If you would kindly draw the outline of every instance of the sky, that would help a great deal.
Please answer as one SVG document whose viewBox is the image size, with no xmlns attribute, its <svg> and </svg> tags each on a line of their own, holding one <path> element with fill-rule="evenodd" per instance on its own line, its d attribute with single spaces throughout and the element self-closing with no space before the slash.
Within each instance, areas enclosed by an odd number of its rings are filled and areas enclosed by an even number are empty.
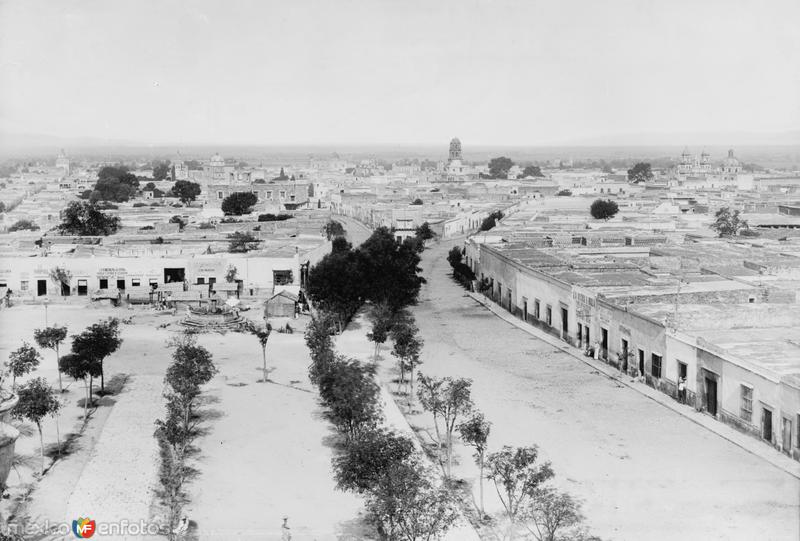
<svg viewBox="0 0 800 541">
<path fill-rule="evenodd" d="M 774 133 L 800 130 L 800 0 L 581 0 L 436 0 L 249 1 L 245 0 L 90 0 L 74 1 L 0 0 L 0 133 L 76 137 L 153 144 L 438 144 L 457 135 L 465 144 L 530 145 L 611 140 L 634 143 L 652 133 L 677 138 L 690 134 Z"/>
</svg>

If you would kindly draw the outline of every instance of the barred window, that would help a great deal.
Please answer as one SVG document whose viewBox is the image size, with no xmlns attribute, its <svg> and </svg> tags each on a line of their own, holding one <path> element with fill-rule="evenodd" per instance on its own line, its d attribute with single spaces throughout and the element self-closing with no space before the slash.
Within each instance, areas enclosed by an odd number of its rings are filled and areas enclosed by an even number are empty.
<svg viewBox="0 0 800 541">
<path fill-rule="evenodd" d="M 661 378 L 662 368 L 662 358 L 660 355 L 652 354 L 651 357 L 651 375 L 656 378 Z"/>
<path fill-rule="evenodd" d="M 750 387 L 745 385 L 741 385 L 741 397 L 740 418 L 751 423 L 752 419 L 752 407 L 753 389 Z"/>
</svg>

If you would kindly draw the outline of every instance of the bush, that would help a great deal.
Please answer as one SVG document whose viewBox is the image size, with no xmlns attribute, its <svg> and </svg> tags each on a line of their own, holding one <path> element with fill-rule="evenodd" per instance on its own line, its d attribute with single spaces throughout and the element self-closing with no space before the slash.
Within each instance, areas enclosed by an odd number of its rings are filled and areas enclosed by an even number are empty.
<svg viewBox="0 0 800 541">
<path fill-rule="evenodd" d="M 138 208 L 147 206 L 147 204 L 142 202 L 137 202 L 132 204 L 133 208 Z"/>
<path fill-rule="evenodd" d="M 336 356 L 321 376 L 318 385 L 320 395 L 328 409 L 331 422 L 351 440 L 365 430 L 374 428 L 381 419 L 381 407 L 379 401 L 380 388 L 374 380 L 375 368 L 371 365 L 364 365 L 359 361 L 341 356 Z"/>
<path fill-rule="evenodd" d="M 556 196 L 571 196 L 574 194 L 568 189 L 564 189 L 557 192 Z"/>
<path fill-rule="evenodd" d="M 102 213 L 93 203 L 72 201 L 63 212 L 64 217 L 62 222 L 58 228 L 60 232 L 66 234 L 87 236 L 108 235 L 115 233 L 120 228 L 120 218 L 117 216 L 110 216 Z"/>
<path fill-rule="evenodd" d="M 491 213 L 488 217 L 484 219 L 480 227 L 480 231 L 486 231 L 490 230 L 496 226 L 498 220 L 501 220 L 504 216 L 503 212 L 498 210 Z"/>
<path fill-rule="evenodd" d="M 36 231 L 40 229 L 38 225 L 33 222 L 29 220 L 19 220 L 11 225 L 8 229 L 9 232 L 12 232 L 25 230 Z"/>
<path fill-rule="evenodd" d="M 602 199 L 597 199 L 592 204 L 590 208 L 590 213 L 594 218 L 599 219 L 607 220 L 618 214 L 619 208 L 616 202 L 609 199 L 604 200 Z"/>
<path fill-rule="evenodd" d="M 227 215 L 242 215 L 251 212 L 252 208 L 258 201 L 256 194 L 249 192 L 235 192 L 224 199 L 221 206 L 223 212 Z"/>
<path fill-rule="evenodd" d="M 139 228 L 140 231 L 148 231 L 153 230 L 156 228 L 152 225 L 148 225 Z"/>
<path fill-rule="evenodd" d="M 257 217 L 259 222 L 284 221 L 293 218 L 293 216 L 289 214 L 276 214 L 267 213 L 265 214 L 261 214 Z"/>
</svg>

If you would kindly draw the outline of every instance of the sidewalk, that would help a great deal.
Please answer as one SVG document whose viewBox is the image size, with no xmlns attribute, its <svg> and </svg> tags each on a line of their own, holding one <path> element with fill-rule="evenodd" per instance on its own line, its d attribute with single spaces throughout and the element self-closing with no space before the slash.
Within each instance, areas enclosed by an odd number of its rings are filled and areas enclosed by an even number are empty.
<svg viewBox="0 0 800 541">
<path fill-rule="evenodd" d="M 378 380 L 383 408 L 385 426 L 410 438 L 414 443 L 423 460 L 428 464 L 437 475 L 437 479 L 442 479 L 438 469 L 425 454 L 419 436 L 412 428 L 408 420 L 399 407 L 387 386 L 388 385 L 379 375 Z M 342 334 L 336 337 L 335 348 L 337 352 L 360 360 L 368 360 L 372 354 L 374 346 L 365 336 L 369 330 L 369 325 L 363 313 L 355 317 Z M 442 537 L 442 541 L 478 541 L 480 537 L 475 529 L 459 509 L 459 518 L 456 522 Z M 384 347 L 384 352 L 388 353 Z"/>
<path fill-rule="evenodd" d="M 689 406 L 681 404 L 670 397 L 642 383 L 637 382 L 610 366 L 585 355 L 577 348 L 543 331 L 525 323 L 484 296 L 473 292 L 466 292 L 469 296 L 500 318 L 533 336 L 571 355 L 606 376 L 632 389 L 692 421 L 789 474 L 800 479 L 800 463 L 753 438 Z"/>
</svg>

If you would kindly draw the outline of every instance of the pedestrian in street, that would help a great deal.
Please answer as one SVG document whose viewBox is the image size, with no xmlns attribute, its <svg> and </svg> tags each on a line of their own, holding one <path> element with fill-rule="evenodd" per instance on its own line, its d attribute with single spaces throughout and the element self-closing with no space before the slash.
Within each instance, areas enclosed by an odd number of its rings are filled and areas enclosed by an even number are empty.
<svg viewBox="0 0 800 541">
<path fill-rule="evenodd" d="M 283 523 L 281 529 L 282 532 L 281 537 L 281 541 L 291 541 L 292 536 L 291 535 L 290 527 L 288 525 L 288 516 L 283 516 Z"/>
<path fill-rule="evenodd" d="M 678 385 L 678 396 L 680 404 L 686 404 L 686 381 L 684 377 L 680 377 Z"/>
<path fill-rule="evenodd" d="M 599 360 L 600 356 L 600 342 L 595 342 L 594 347 L 594 358 L 595 360 Z"/>
</svg>

